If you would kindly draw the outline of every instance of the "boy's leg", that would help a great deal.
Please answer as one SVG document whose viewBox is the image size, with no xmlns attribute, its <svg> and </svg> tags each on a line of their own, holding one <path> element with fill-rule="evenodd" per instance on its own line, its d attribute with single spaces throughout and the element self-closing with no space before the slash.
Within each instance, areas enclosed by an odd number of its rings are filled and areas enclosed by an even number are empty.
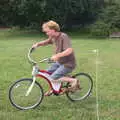
<svg viewBox="0 0 120 120">
<path fill-rule="evenodd" d="M 72 88 L 76 87 L 77 83 L 77 79 L 65 76 L 67 74 L 72 72 L 72 69 L 64 67 L 64 65 L 62 65 L 54 72 L 53 73 L 51 76 L 51 77 L 54 83 L 55 82 L 60 82 L 58 81 L 63 82 L 69 82 L 71 84 L 71 88 Z"/>
<path fill-rule="evenodd" d="M 53 72 L 51 76 L 50 76 L 53 81 L 57 81 L 56 82 L 67 74 L 72 72 L 72 69 L 68 68 L 67 69 L 64 65 L 60 65 L 56 70 L 56 71 Z"/>
<path fill-rule="evenodd" d="M 56 69 L 58 69 L 60 65 L 57 61 L 56 63 L 52 63 L 51 66 L 45 71 L 52 73 L 56 71 Z M 46 93 L 43 95 L 48 96 L 52 95 L 53 90 L 51 89 L 50 89 L 46 92 L 44 92 Z"/>
<path fill-rule="evenodd" d="M 66 82 L 70 82 L 71 83 L 71 87 L 75 87 L 77 83 L 77 80 L 73 78 L 65 77 L 63 77 L 67 74 L 72 72 L 72 69 L 64 67 L 64 65 L 60 65 L 59 63 L 60 66 L 53 72 L 51 76 L 50 76 L 52 81 L 55 82 L 60 82 L 58 81 Z M 48 96 L 49 94 L 50 93 L 51 95 L 51 91 L 49 92 L 48 90 L 48 93 L 45 95 Z M 50 72 L 50 71 L 49 70 L 49 72 Z"/>
<path fill-rule="evenodd" d="M 60 64 L 57 62 L 53 63 L 52 63 L 50 67 L 45 71 L 47 71 L 51 73 L 54 73 L 52 72 L 56 71 L 57 68 L 59 68 Z"/>
<path fill-rule="evenodd" d="M 60 78 L 60 80 L 61 82 L 69 82 L 71 86 L 71 88 L 76 87 L 77 84 L 77 79 L 76 78 L 72 78 L 68 76 L 68 77 L 67 76 Z M 59 81 L 59 80 L 58 81 Z"/>
<path fill-rule="evenodd" d="M 71 83 L 71 87 L 75 87 L 77 83 L 77 80 L 74 78 L 69 77 L 65 76 L 67 74 L 72 72 L 72 69 L 68 68 L 67 69 L 64 65 L 60 65 L 59 68 L 58 67 L 54 73 L 53 71 L 53 75 L 52 73 L 51 77 L 54 82 L 62 81 L 63 82 L 70 82 Z"/>
<path fill-rule="evenodd" d="M 54 68 L 57 66 L 55 65 L 51 66 L 48 70 L 48 72 L 52 72 L 50 71 L 56 70 L 54 71 L 50 77 L 53 82 L 58 82 L 59 78 L 60 78 L 67 74 L 68 73 L 72 72 L 72 69 L 71 69 L 64 67 L 65 66 L 58 63 L 59 67 L 57 65 L 58 68 L 55 70 Z M 53 90 L 49 90 L 49 91 L 45 93 L 45 96 L 47 96 L 51 95 L 52 91 Z"/>
</svg>

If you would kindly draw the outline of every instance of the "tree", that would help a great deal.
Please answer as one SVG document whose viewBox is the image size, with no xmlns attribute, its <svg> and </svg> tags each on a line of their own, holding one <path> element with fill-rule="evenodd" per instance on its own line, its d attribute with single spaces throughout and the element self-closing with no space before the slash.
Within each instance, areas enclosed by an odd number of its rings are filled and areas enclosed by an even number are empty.
<svg viewBox="0 0 120 120">
<path fill-rule="evenodd" d="M 120 3 L 112 3 L 112 4 L 102 9 L 101 14 L 100 12 L 98 16 L 99 16 L 97 20 L 91 28 L 91 31 L 93 35 L 102 36 L 109 36 L 112 32 L 116 32 L 120 31 L 120 21 L 119 23 L 120 19 Z"/>
<path fill-rule="evenodd" d="M 78 26 L 83 26 L 86 24 L 91 23 L 96 17 L 97 12 L 100 7 L 103 3 L 102 2 L 100 6 L 98 3 L 98 2 L 102 1 L 100 0 L 61 0 L 10 0 L 6 3 L 8 4 L 8 8 L 7 7 L 3 7 L 7 10 L 8 9 L 8 11 L 7 12 L 3 11 L 2 15 L 4 15 L 3 18 L 4 20 L 5 18 L 5 23 L 9 23 L 12 25 L 18 25 L 22 27 L 27 26 L 34 26 L 32 27 L 38 26 L 39 28 L 39 24 L 42 24 L 43 22 L 51 19 L 56 21 L 64 28 L 70 28 L 77 25 Z M 7 14 L 9 15 L 6 15 Z"/>
<path fill-rule="evenodd" d="M 0 24 L 1 24 L 5 25 L 7 22 L 9 18 L 8 16 L 9 14 L 9 10 L 10 8 L 8 3 L 10 2 L 7 0 L 2 0 L 4 1 L 0 1 Z"/>
</svg>

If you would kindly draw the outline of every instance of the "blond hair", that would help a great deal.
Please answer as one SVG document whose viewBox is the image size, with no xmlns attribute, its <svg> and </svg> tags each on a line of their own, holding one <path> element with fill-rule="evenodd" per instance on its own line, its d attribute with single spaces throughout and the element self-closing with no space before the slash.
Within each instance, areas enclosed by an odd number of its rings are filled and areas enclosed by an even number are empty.
<svg viewBox="0 0 120 120">
<path fill-rule="evenodd" d="M 48 27 L 50 29 L 52 29 L 58 32 L 59 30 L 60 32 L 60 28 L 59 23 L 58 25 L 55 21 L 49 20 L 51 21 L 46 22 L 42 25 L 42 29 L 45 29 L 43 28 Z"/>
</svg>

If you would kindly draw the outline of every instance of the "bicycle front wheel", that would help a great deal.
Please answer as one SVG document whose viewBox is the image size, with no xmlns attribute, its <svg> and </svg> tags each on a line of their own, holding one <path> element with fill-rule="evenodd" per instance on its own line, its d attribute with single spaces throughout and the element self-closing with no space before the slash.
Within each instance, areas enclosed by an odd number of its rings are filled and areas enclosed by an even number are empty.
<svg viewBox="0 0 120 120">
<path fill-rule="evenodd" d="M 80 73 L 76 74 L 72 77 L 75 78 L 78 80 L 78 89 L 77 87 L 75 91 L 71 91 L 70 93 L 70 91 L 66 93 L 67 97 L 72 101 L 79 101 L 84 99 L 88 97 L 90 94 L 92 90 L 93 84 L 92 78 L 87 74 L 85 73 Z"/>
<path fill-rule="evenodd" d="M 9 94 L 9 98 L 12 105 L 19 109 L 24 110 L 25 110 L 37 107 L 42 101 L 44 94 L 43 95 L 43 90 L 41 86 L 38 82 L 35 81 L 35 83 L 30 93 L 28 94 L 30 95 L 26 95 L 27 92 L 29 88 L 32 83 L 33 79 L 29 78 L 23 78 L 25 79 L 21 79 L 17 81 L 10 87 Z"/>
</svg>

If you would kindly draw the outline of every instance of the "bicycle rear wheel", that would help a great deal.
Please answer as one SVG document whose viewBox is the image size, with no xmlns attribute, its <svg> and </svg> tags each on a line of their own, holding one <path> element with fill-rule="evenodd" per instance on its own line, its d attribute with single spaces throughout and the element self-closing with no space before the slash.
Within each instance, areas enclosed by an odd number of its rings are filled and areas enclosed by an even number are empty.
<svg viewBox="0 0 120 120">
<path fill-rule="evenodd" d="M 70 91 L 72 92 L 68 91 L 70 92 L 66 92 L 66 95 L 68 98 L 69 99 L 72 101 L 79 101 L 84 99 L 88 97 L 90 94 L 92 90 L 93 84 L 92 78 L 87 74 L 85 73 L 79 73 L 77 74 L 76 74 L 73 76 L 72 77 L 77 79 L 78 81 L 78 87 L 79 85 L 78 89 L 77 87 L 75 91 Z"/>
<path fill-rule="evenodd" d="M 43 95 L 43 90 L 41 86 L 38 82 L 35 81 L 35 83 L 30 93 L 28 94 L 30 95 L 26 95 L 27 92 L 29 88 L 32 83 L 33 79 L 29 78 L 23 78 L 25 79 L 21 79 L 17 81 L 10 87 L 9 92 L 9 98 L 12 105 L 19 109 L 24 110 L 25 110 L 37 107 L 42 101 L 44 94 Z"/>
</svg>

